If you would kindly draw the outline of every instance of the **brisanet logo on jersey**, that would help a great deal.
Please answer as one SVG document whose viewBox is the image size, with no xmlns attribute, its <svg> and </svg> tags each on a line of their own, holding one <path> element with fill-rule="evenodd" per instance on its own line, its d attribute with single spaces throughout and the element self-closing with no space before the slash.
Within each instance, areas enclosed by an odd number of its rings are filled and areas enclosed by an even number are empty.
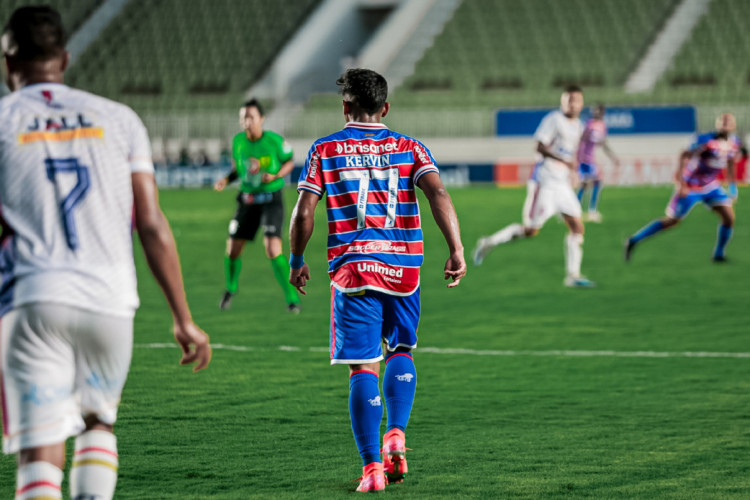
<svg viewBox="0 0 750 500">
<path fill-rule="evenodd" d="M 336 149 L 335 147 L 336 154 L 357 154 L 372 153 L 379 154 L 392 152 L 396 150 L 397 146 L 395 143 L 373 144 L 361 144 L 357 143 L 353 144 L 336 142 Z"/>
</svg>

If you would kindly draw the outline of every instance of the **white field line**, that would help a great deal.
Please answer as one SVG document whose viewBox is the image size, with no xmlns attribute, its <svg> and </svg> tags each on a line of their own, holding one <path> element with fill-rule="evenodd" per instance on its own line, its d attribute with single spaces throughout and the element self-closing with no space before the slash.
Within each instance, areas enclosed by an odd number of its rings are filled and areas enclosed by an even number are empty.
<svg viewBox="0 0 750 500">
<path fill-rule="evenodd" d="M 541 356 L 564 357 L 616 357 L 639 358 L 750 358 L 750 352 L 674 352 L 640 351 L 586 350 L 482 350 L 451 348 L 422 347 L 415 351 L 419 353 L 480 356 Z M 274 350 L 292 352 L 302 351 L 315 352 L 330 352 L 328 347 L 310 347 L 306 349 L 295 346 L 280 346 L 273 348 L 258 348 L 250 346 L 240 346 L 220 344 L 212 344 L 212 348 L 216 350 L 227 350 L 245 352 Z M 135 348 L 153 349 L 166 348 L 178 348 L 176 343 L 147 343 L 145 344 L 134 344 Z"/>
</svg>

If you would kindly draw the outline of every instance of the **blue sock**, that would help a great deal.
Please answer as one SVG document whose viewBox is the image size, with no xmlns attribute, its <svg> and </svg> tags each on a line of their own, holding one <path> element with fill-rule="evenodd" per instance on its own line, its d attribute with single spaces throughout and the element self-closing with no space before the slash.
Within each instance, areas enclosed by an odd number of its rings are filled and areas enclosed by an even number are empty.
<svg viewBox="0 0 750 500">
<path fill-rule="evenodd" d="M 664 229 L 664 226 L 661 220 L 656 220 L 641 229 L 634 235 L 630 239 L 631 243 L 636 243 L 655 234 Z"/>
<path fill-rule="evenodd" d="M 591 196 L 589 201 L 589 205 L 588 212 L 597 211 L 601 188 L 601 181 L 594 181 L 593 184 Z"/>
<path fill-rule="evenodd" d="M 721 224 L 718 229 L 717 241 L 713 256 L 715 258 L 720 258 L 724 257 L 725 248 L 731 237 L 733 232 L 733 227 Z"/>
<path fill-rule="evenodd" d="M 577 195 L 579 202 L 582 202 L 583 197 L 585 189 L 585 184 L 582 183 L 577 193 Z"/>
<path fill-rule="evenodd" d="M 383 411 L 378 382 L 378 375 L 370 371 L 360 370 L 350 375 L 350 392 L 349 403 L 350 415 L 354 437 L 364 465 L 374 462 L 381 462 L 380 453 L 380 426 L 382 419 Z"/>
<path fill-rule="evenodd" d="M 387 358 L 383 384 L 383 392 L 385 397 L 387 412 L 387 431 L 396 428 L 405 431 L 409 418 L 415 396 L 417 378 L 415 366 L 411 354 L 403 353 L 398 353 Z"/>
</svg>

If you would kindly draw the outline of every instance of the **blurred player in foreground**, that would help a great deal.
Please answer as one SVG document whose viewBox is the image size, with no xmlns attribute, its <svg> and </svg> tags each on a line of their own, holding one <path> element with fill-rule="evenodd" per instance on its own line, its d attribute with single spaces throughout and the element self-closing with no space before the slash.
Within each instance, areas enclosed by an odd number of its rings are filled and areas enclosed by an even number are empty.
<svg viewBox="0 0 750 500">
<path fill-rule="evenodd" d="M 415 395 L 417 376 L 411 352 L 417 345 L 417 328 L 420 315 L 419 269 L 423 261 L 422 233 L 415 187 L 421 188 L 429 201 L 432 213 L 448 244 L 449 256 L 444 269 L 444 278 L 453 280 L 447 287 L 456 287 L 466 271 L 457 217 L 449 195 L 443 185 L 433 158 L 425 146 L 415 139 L 391 131 L 380 121 L 389 111 L 386 80 L 380 75 L 367 69 L 350 69 L 337 80 L 343 97 L 343 110 L 347 123 L 344 130 L 318 140 L 311 147 L 297 187 L 300 195 L 292 217 L 290 230 L 291 264 L 290 282 L 303 293 L 311 274 L 302 256 L 313 231 L 315 207 L 325 193 L 329 227 L 328 246 L 329 275 L 332 281 L 331 325 L 330 330 L 331 364 L 348 364 L 350 374 L 350 415 L 355 440 L 363 461 L 363 475 L 357 492 L 379 491 L 385 488 L 384 471 L 390 482 L 401 482 L 407 471 L 405 455 L 405 431 Z M 385 367 L 383 389 L 387 411 L 387 431 L 383 439 L 382 462 L 379 447 L 382 407 L 378 380 L 383 352 L 381 341 L 385 346 Z"/>
<path fill-rule="evenodd" d="M 581 206 L 572 188 L 578 167 L 575 157 L 583 130 L 583 126 L 579 118 L 584 102 L 582 90 L 577 86 L 568 86 L 561 98 L 561 109 L 545 115 L 534 136 L 537 143 L 538 160 L 527 186 L 527 195 L 523 210 L 523 224 L 514 223 L 487 237 L 480 238 L 473 253 L 474 264 L 479 266 L 494 247 L 511 241 L 535 236 L 550 217 L 561 214 L 570 231 L 565 240 L 566 276 L 563 283 L 568 287 L 589 288 L 596 285 L 580 274 L 583 251 L 584 226 L 581 220 Z"/>
<path fill-rule="evenodd" d="M 237 197 L 237 210 L 229 225 L 229 236 L 225 261 L 226 290 L 220 302 L 220 309 L 227 310 L 231 307 L 232 298 L 237 291 L 241 264 L 241 255 L 246 241 L 253 241 L 259 228 L 263 227 L 265 251 L 276 279 L 284 293 L 288 312 L 300 313 L 300 300 L 295 288 L 288 283 L 289 265 L 282 253 L 282 231 L 284 220 L 283 194 L 284 178 L 294 168 L 292 148 L 279 134 L 263 129 L 264 117 L 263 108 L 257 100 L 251 99 L 240 110 L 240 117 L 244 130 L 234 136 L 232 150 L 232 168 L 228 176 L 217 181 L 214 187 L 219 192 L 236 179 L 240 179 L 240 191 Z"/>
<path fill-rule="evenodd" d="M 159 206 L 147 133 L 138 116 L 127 106 L 63 85 L 63 73 L 69 61 L 60 14 L 48 7 L 25 7 L 14 11 L 2 34 L 2 46 L 9 88 L 14 92 L 0 100 L 0 204 L 2 228 L 0 254 L 1 363 L 0 386 L 2 390 L 3 452 L 18 455 L 16 499 L 60 499 L 67 437 L 75 436 L 75 455 L 69 478 L 72 499 L 112 499 L 117 477 L 118 457 L 113 425 L 132 356 L 133 318 L 138 302 L 132 240 L 132 225 L 137 229 L 148 262 L 173 314 L 175 338 L 183 350 L 182 364 L 197 362 L 196 371 L 207 367 L 211 354 L 207 335 L 194 324 L 185 298 L 178 256 L 170 228 Z"/>
<path fill-rule="evenodd" d="M 681 154 L 676 175 L 676 189 L 666 209 L 666 217 L 653 221 L 641 229 L 627 240 L 625 250 L 625 260 L 629 261 L 636 246 L 641 241 L 678 224 L 692 209 L 697 203 L 702 202 L 718 214 L 721 220 L 718 230 L 717 240 L 712 259 L 716 262 L 725 262 L 725 248 L 732 235 L 735 217 L 732 205 L 738 194 L 734 168 L 735 159 L 740 155 L 741 142 L 734 133 L 736 126 L 735 116 L 727 113 L 719 116 L 716 121 L 716 131 L 698 135 L 692 145 Z M 726 175 L 729 186 L 728 192 L 721 186 L 718 177 L 722 170 L 726 170 Z"/>
<path fill-rule="evenodd" d="M 602 182 L 602 172 L 596 163 L 595 148 L 600 145 L 608 157 L 615 165 L 619 165 L 619 161 L 607 143 L 607 128 L 604 121 L 605 107 L 600 104 L 593 108 L 592 117 L 586 122 L 578 150 L 577 158 L 579 165 L 579 176 L 580 184 L 577 195 L 579 202 L 583 204 L 583 197 L 587 187 L 591 187 L 588 209 L 582 220 L 599 223 L 602 219 L 598 206 L 601 194 Z"/>
</svg>

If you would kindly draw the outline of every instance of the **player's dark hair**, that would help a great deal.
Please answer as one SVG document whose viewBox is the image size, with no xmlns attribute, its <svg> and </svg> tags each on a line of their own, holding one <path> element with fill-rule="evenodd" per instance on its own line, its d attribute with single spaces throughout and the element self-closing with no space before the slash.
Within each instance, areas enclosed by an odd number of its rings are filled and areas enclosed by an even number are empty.
<svg viewBox="0 0 750 500">
<path fill-rule="evenodd" d="M 352 103 L 356 105 L 365 112 L 369 114 L 374 114 L 381 110 L 386 103 L 388 92 L 387 82 L 383 76 L 369 69 L 349 69 L 337 79 L 336 84 L 340 87 L 339 90 L 342 95 L 351 97 Z"/>
<path fill-rule="evenodd" d="M 59 57 L 65 52 L 66 36 L 60 14 L 50 6 L 25 6 L 15 10 L 3 30 L 3 36 L 7 38 L 7 44 L 4 48 L 6 55 L 25 61 L 43 61 Z"/>
<path fill-rule="evenodd" d="M 576 92 L 581 93 L 583 92 L 582 88 L 578 85 L 574 84 L 570 84 L 565 87 L 564 92 L 568 93 L 572 93 Z"/>
<path fill-rule="evenodd" d="M 258 111 L 261 117 L 264 116 L 264 110 L 262 106 L 259 101 L 255 98 L 252 98 L 244 103 L 244 108 L 251 107 L 255 107 Z"/>
</svg>

